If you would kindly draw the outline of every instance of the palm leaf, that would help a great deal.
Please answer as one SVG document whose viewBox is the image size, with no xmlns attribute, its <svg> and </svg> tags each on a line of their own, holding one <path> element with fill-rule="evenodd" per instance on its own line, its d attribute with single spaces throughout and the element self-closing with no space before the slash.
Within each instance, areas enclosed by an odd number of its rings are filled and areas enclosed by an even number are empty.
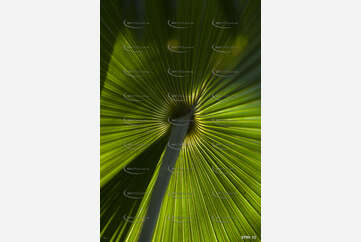
<svg viewBox="0 0 361 242">
<path fill-rule="evenodd" d="M 260 163 L 260 1 L 230 1 L 226 4 L 221 1 L 119 1 L 101 0 L 101 239 L 105 241 L 137 241 L 147 220 L 148 208 L 166 152 L 171 131 L 177 124 L 177 118 L 194 109 L 189 129 L 183 142 L 172 147 L 180 151 L 174 167 L 169 167 L 170 180 L 163 197 L 152 241 L 260 241 L 260 200 L 261 192 Z"/>
</svg>

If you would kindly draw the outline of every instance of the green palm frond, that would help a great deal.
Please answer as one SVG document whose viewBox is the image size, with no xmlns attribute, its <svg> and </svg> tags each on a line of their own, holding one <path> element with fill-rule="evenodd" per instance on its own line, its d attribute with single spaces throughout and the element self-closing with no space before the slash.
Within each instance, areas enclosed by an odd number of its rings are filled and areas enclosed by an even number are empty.
<svg viewBox="0 0 361 242">
<path fill-rule="evenodd" d="M 231 1 L 227 4 L 217 0 L 197 1 L 121 1 L 101 0 L 101 199 L 101 240 L 106 241 L 137 241 L 147 217 L 148 206 L 165 152 L 169 145 L 180 151 L 175 167 L 169 167 L 171 178 L 162 203 L 152 241 L 260 241 L 261 185 L 260 136 L 260 1 Z M 186 136 L 181 144 L 168 144 L 170 131 L 178 118 L 192 109 L 194 113 Z"/>
</svg>

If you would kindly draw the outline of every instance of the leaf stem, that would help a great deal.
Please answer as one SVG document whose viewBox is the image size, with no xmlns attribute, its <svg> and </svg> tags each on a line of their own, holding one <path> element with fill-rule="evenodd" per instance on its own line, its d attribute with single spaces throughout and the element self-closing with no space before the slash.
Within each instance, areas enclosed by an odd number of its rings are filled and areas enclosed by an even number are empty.
<svg viewBox="0 0 361 242">
<path fill-rule="evenodd" d="M 138 242 L 150 242 L 152 239 L 156 225 L 158 219 L 161 206 L 165 194 L 172 174 L 169 170 L 174 168 L 182 146 L 182 144 L 187 133 L 192 115 L 192 112 L 187 114 L 174 120 L 178 124 L 176 125 L 172 124 L 171 132 L 169 140 L 162 162 L 158 175 L 156 182 L 153 189 L 148 208 L 145 221 L 144 221 L 141 232 L 139 237 Z"/>
</svg>

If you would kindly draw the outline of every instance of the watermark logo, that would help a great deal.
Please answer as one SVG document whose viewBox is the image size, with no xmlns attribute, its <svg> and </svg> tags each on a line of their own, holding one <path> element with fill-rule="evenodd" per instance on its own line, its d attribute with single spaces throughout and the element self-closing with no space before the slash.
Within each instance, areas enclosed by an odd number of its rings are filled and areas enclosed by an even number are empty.
<svg viewBox="0 0 361 242">
<path fill-rule="evenodd" d="M 189 124 L 191 122 L 193 122 L 193 120 L 181 120 L 170 118 L 168 118 L 168 123 L 169 123 L 175 126 L 185 126 Z"/>
<path fill-rule="evenodd" d="M 238 94 L 234 95 L 235 94 L 229 94 L 221 95 L 211 94 L 211 98 L 216 100 L 219 101 L 225 100 L 229 101 L 237 99 L 239 99 L 242 97 Z"/>
<path fill-rule="evenodd" d="M 234 26 L 239 24 L 238 22 L 222 21 L 217 21 L 214 19 L 212 20 L 212 24 L 215 28 L 222 29 L 229 29 L 233 27 Z"/>
<path fill-rule="evenodd" d="M 140 143 L 124 143 L 121 145 L 124 145 L 122 146 L 128 150 L 137 150 L 147 146 L 148 145 L 150 144 Z"/>
<path fill-rule="evenodd" d="M 124 167 L 123 170 L 125 173 L 132 175 L 141 175 L 146 173 L 150 171 L 150 168 L 134 167 Z"/>
<path fill-rule="evenodd" d="M 172 143 L 168 142 L 167 146 L 171 149 L 175 150 L 179 150 L 178 151 L 182 149 L 183 143 Z"/>
<path fill-rule="evenodd" d="M 189 179 L 192 172 L 193 168 L 172 168 L 168 166 L 168 172 L 172 174 L 173 180 L 174 178 L 176 183 L 181 182 L 186 179 Z M 174 193 L 170 195 L 174 197 L 174 198 L 181 197 L 182 195 L 187 198 L 188 198 L 188 194 L 189 196 L 192 194 L 188 193 L 183 194 L 175 193 Z"/>
<path fill-rule="evenodd" d="M 211 143 L 212 147 L 222 151 L 228 150 L 229 148 L 227 145 L 218 143 L 212 143 L 212 145 Z"/>
<path fill-rule="evenodd" d="M 168 216 L 168 218 L 167 219 L 172 222 L 179 223 L 190 223 L 191 221 L 191 217 L 187 216 Z"/>
<path fill-rule="evenodd" d="M 169 93 L 167 94 L 170 99 L 175 102 L 186 102 L 187 98 L 191 98 L 191 96 L 189 96 L 181 94 L 171 94 Z"/>
<path fill-rule="evenodd" d="M 255 235 L 249 236 L 251 235 L 244 235 L 240 237 L 242 238 L 240 239 L 244 240 L 249 239 L 256 240 L 257 238 L 257 236 Z"/>
<path fill-rule="evenodd" d="M 137 200 L 142 199 L 145 194 L 145 192 L 133 192 L 124 190 L 123 193 L 124 196 L 130 199 L 132 199 Z"/>
<path fill-rule="evenodd" d="M 183 146 L 184 148 L 190 146 L 194 145 L 193 144 L 185 142 L 186 143 L 174 143 L 168 142 L 167 146 L 171 149 L 175 150 L 179 150 L 178 151 L 182 149 Z"/>
<path fill-rule="evenodd" d="M 216 198 L 223 199 L 231 199 L 234 195 L 235 197 L 236 193 L 224 192 L 212 192 L 212 196 Z"/>
<path fill-rule="evenodd" d="M 239 73 L 239 71 L 235 70 L 212 70 L 212 74 L 219 77 L 230 77 L 234 75 Z"/>
<path fill-rule="evenodd" d="M 145 99 L 150 97 L 146 95 L 132 94 L 123 93 L 122 95 L 125 100 L 132 102 L 141 102 L 147 100 Z"/>
<path fill-rule="evenodd" d="M 168 166 L 168 171 L 172 174 L 184 174 L 189 173 L 194 169 L 192 168 L 177 168 L 173 167 L 173 168 Z"/>
<path fill-rule="evenodd" d="M 230 223 L 234 222 L 235 219 L 236 221 L 236 217 L 230 216 L 211 216 L 212 221 L 213 221 L 217 223 Z"/>
<path fill-rule="evenodd" d="M 223 101 L 227 101 L 240 100 L 244 97 L 245 94 L 234 93 L 228 94 L 213 94 L 215 93 L 211 94 L 211 98 L 215 100 L 220 102 Z M 232 122 L 231 120 L 224 120 L 222 121 L 227 121 Z M 221 119 L 219 119 L 216 121 L 221 121 Z"/>
<path fill-rule="evenodd" d="M 141 223 L 145 222 L 145 220 L 149 219 L 149 217 L 133 216 L 124 215 L 123 218 L 124 221 L 132 223 Z"/>
<path fill-rule="evenodd" d="M 169 194 L 169 198 L 170 197 L 174 199 L 184 199 L 191 198 L 193 194 L 194 193 L 188 192 L 189 193 L 185 192 L 172 192 Z"/>
<path fill-rule="evenodd" d="M 179 78 L 183 77 L 187 74 L 191 74 L 194 72 L 191 70 L 171 70 L 169 67 L 168 70 L 168 74 L 174 77 Z"/>
<path fill-rule="evenodd" d="M 145 70 L 123 70 L 123 73 L 128 76 L 131 77 L 132 77 L 134 78 L 148 75 L 152 72 Z"/>
<path fill-rule="evenodd" d="M 229 97 L 230 95 L 216 96 L 216 94 L 211 94 L 212 99 L 214 99 L 218 101 L 222 101 L 221 100 Z"/>
<path fill-rule="evenodd" d="M 224 168 L 216 167 L 212 167 L 213 172 L 217 174 L 229 174 L 233 173 L 235 169 L 233 168 Z"/>
<path fill-rule="evenodd" d="M 221 119 L 211 119 L 206 121 L 212 122 L 213 125 L 221 127 L 228 127 L 230 126 L 224 123 L 225 120 Z"/>
<path fill-rule="evenodd" d="M 150 48 L 149 46 L 130 46 L 124 45 L 123 47 L 125 51 L 129 52 L 136 53 L 143 51 Z"/>
<path fill-rule="evenodd" d="M 143 124 L 147 122 L 149 122 L 149 120 L 145 119 L 136 119 L 123 117 L 122 121 L 127 125 L 139 125 Z M 126 146 L 128 145 L 126 144 L 122 144 Z M 129 144 L 128 146 L 130 146 Z"/>
<path fill-rule="evenodd" d="M 170 44 L 169 43 L 167 47 L 170 52 L 177 53 L 186 53 L 190 51 L 190 50 L 194 48 L 194 46 L 175 46 Z"/>
<path fill-rule="evenodd" d="M 191 27 L 194 23 L 195 22 L 179 21 L 174 21 L 168 20 L 168 22 L 167 22 L 169 27 L 177 29 L 185 29 Z"/>
<path fill-rule="evenodd" d="M 218 53 L 227 54 L 232 52 L 234 50 L 239 48 L 236 46 L 222 46 L 212 45 L 212 50 Z"/>
<path fill-rule="evenodd" d="M 126 27 L 132 29 L 141 29 L 145 27 L 145 26 L 150 24 L 149 22 L 143 21 L 137 22 L 139 21 L 129 21 L 125 19 L 124 18 L 123 25 Z"/>
</svg>

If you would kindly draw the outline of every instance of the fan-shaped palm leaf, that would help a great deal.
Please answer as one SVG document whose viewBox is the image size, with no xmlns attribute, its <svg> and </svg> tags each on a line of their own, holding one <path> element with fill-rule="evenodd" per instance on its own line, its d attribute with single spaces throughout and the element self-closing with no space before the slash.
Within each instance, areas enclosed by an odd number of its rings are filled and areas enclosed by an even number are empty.
<svg viewBox="0 0 361 242">
<path fill-rule="evenodd" d="M 166 149 L 178 150 L 175 166 L 168 167 L 170 179 L 163 197 L 152 238 L 156 241 L 255 241 L 260 240 L 260 86 L 260 1 L 229 1 L 227 5 L 218 0 L 196 1 L 123 1 L 101 0 L 101 182 L 101 239 L 105 241 L 137 241 L 145 224 L 151 220 L 147 215 L 149 205 L 160 170 L 161 164 L 167 161 Z M 172 130 L 183 124 L 178 117 L 190 114 L 189 125 L 185 138 L 178 142 L 169 142 Z"/>
</svg>

